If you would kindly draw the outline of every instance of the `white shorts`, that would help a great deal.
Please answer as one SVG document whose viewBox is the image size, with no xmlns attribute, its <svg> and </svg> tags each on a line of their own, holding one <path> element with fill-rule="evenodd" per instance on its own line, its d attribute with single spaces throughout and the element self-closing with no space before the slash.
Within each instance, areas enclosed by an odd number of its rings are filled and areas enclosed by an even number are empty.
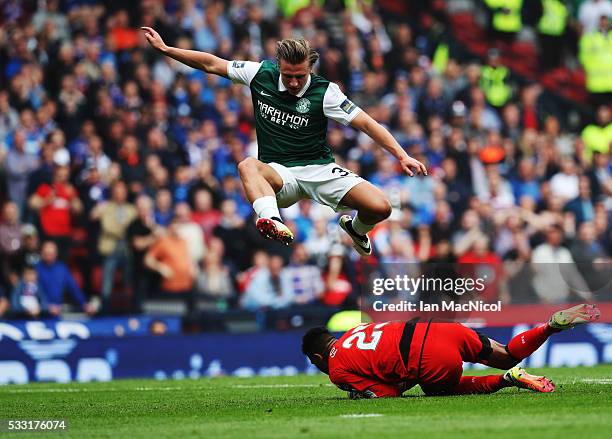
<svg viewBox="0 0 612 439">
<path fill-rule="evenodd" d="M 348 207 L 339 204 L 348 191 L 358 184 L 366 180 L 348 170 L 334 163 L 320 165 L 319 164 L 303 166 L 287 167 L 273 162 L 268 164 L 281 176 L 284 185 L 276 195 L 278 206 L 282 208 L 288 207 L 303 199 L 311 199 L 319 203 L 330 207 L 336 211 L 349 210 Z"/>
</svg>

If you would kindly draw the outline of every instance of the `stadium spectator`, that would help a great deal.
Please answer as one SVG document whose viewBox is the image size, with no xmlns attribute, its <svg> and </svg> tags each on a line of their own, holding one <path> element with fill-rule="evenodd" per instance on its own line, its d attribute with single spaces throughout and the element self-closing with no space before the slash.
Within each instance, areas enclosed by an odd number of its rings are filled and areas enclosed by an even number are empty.
<svg viewBox="0 0 612 439">
<path fill-rule="evenodd" d="M 227 308 L 230 300 L 232 300 L 235 294 L 235 287 L 228 267 L 223 264 L 223 242 L 217 238 L 213 238 L 210 243 L 210 247 L 202 261 L 202 266 L 197 276 L 196 285 L 196 292 L 200 298 L 211 299 L 216 302 L 217 309 L 223 310 Z"/>
<path fill-rule="evenodd" d="M 133 265 L 133 296 L 132 307 L 137 312 L 141 312 L 142 301 L 153 287 L 155 279 L 155 274 L 145 266 L 144 259 L 148 250 L 162 235 L 164 231 L 155 221 L 153 213 L 153 206 L 151 198 L 143 194 L 136 199 L 135 205 L 137 216 L 128 227 L 127 232 Z"/>
<path fill-rule="evenodd" d="M 462 211 L 465 205 L 457 206 L 457 214 L 452 211 L 448 202 L 440 202 L 436 207 L 433 220 L 430 226 L 430 232 L 432 236 L 432 243 L 435 245 L 442 241 L 450 241 L 453 233 L 454 217 L 460 217 L 459 211 Z"/>
<path fill-rule="evenodd" d="M 111 187 L 111 197 L 109 201 L 100 203 L 93 208 L 90 215 L 91 219 L 100 223 L 100 235 L 97 249 L 103 260 L 102 291 L 102 305 L 104 313 L 110 311 L 111 296 L 117 268 L 121 268 L 124 292 L 130 291 L 132 282 L 132 258 L 128 242 L 127 229 L 136 217 L 136 208 L 127 201 L 127 185 L 122 181 L 118 181 Z"/>
<path fill-rule="evenodd" d="M 586 32 L 581 37 L 579 43 L 579 58 L 584 68 L 586 77 L 586 89 L 590 94 L 592 102 L 597 105 L 608 105 L 611 100 L 612 92 L 612 81 L 609 77 L 609 72 L 612 65 L 612 58 L 610 55 L 612 48 L 612 39 L 610 31 L 609 15 L 601 15 L 598 19 L 598 23 L 597 27 Z"/>
<path fill-rule="evenodd" d="M 486 191 L 482 196 L 482 201 L 491 205 L 495 209 L 501 210 L 510 208 L 515 205 L 515 200 L 512 188 L 508 181 L 500 175 L 499 168 L 495 167 L 489 167 L 487 174 L 488 185 Z"/>
<path fill-rule="evenodd" d="M 311 304 L 318 300 L 323 292 L 324 286 L 320 269 L 315 265 L 309 262 L 309 256 L 304 244 L 295 244 L 292 254 L 290 262 L 281 272 L 281 287 L 291 299 L 293 303 L 301 305 L 307 304 Z"/>
<path fill-rule="evenodd" d="M 21 275 L 26 266 L 36 266 L 40 261 L 41 257 L 40 253 L 38 232 L 35 226 L 31 224 L 24 224 L 21 228 L 21 247 L 19 252 L 14 259 L 14 265 L 11 266 L 11 271 L 9 275 L 12 283 L 14 283 Z"/>
<path fill-rule="evenodd" d="M 4 316 L 10 308 L 10 304 L 8 299 L 7 299 L 4 287 L 0 284 L 0 318 L 4 317 Z"/>
<path fill-rule="evenodd" d="M 69 181 L 70 171 L 65 162 L 56 163 L 53 173 L 53 179 L 50 184 L 42 183 L 31 197 L 29 202 L 30 208 L 38 213 L 41 229 L 45 240 L 50 239 L 58 245 L 60 261 L 66 261 L 71 244 L 73 228 L 71 214 L 79 214 L 82 209 L 82 204 L 75 189 Z"/>
<path fill-rule="evenodd" d="M 91 135 L 86 144 L 85 151 L 83 155 L 83 167 L 90 171 L 95 169 L 98 173 L 102 181 L 108 181 L 108 175 L 112 162 L 109 157 L 105 153 L 102 144 L 102 139 L 96 135 Z"/>
<path fill-rule="evenodd" d="M 579 195 L 566 203 L 564 207 L 564 211 L 573 213 L 574 220 L 579 227 L 584 221 L 588 222 L 593 221 L 595 213 L 589 179 L 585 176 L 579 176 Z"/>
<path fill-rule="evenodd" d="M 59 316 L 62 311 L 62 306 L 64 303 L 64 295 L 67 291 L 79 307 L 85 312 L 89 314 L 94 314 L 95 310 L 91 304 L 87 303 L 84 294 L 76 283 L 68 268 L 62 261 L 58 260 L 58 248 L 56 243 L 52 241 L 46 241 L 42 243 L 41 254 L 41 260 L 35 266 L 38 276 L 40 286 L 47 296 L 48 306 L 49 313 L 54 316 Z"/>
<path fill-rule="evenodd" d="M 252 265 L 248 268 L 237 275 L 236 279 L 238 287 L 239 292 L 242 294 L 249 286 L 256 273 L 262 269 L 267 269 L 269 266 L 269 256 L 267 252 L 263 250 L 258 250 L 253 254 L 252 261 Z"/>
<path fill-rule="evenodd" d="M 585 0 L 580 5 L 578 12 L 578 18 L 582 27 L 583 32 L 587 33 L 595 31 L 598 27 L 599 21 L 602 16 L 612 17 L 612 2 L 609 0 Z"/>
<path fill-rule="evenodd" d="M 29 174 L 27 184 L 27 198 L 29 199 L 43 183 L 51 184 L 53 177 L 55 147 L 51 142 L 47 142 L 42 145 L 40 153 L 40 158 L 38 166 Z"/>
<path fill-rule="evenodd" d="M 459 257 L 469 250 L 476 241 L 486 237 L 481 227 L 479 215 L 475 210 L 469 209 L 464 212 L 461 221 L 460 229 L 453 234 L 451 238 L 455 255 Z"/>
<path fill-rule="evenodd" d="M 459 216 L 472 193 L 468 183 L 459 177 L 457 167 L 457 162 L 451 157 L 445 157 L 442 161 L 440 166 L 442 173 L 441 181 L 447 189 L 446 200 L 450 205 L 452 212 L 455 216 Z M 441 203 L 437 203 L 436 210 L 440 204 Z"/>
<path fill-rule="evenodd" d="M 577 174 L 576 164 L 573 158 L 569 157 L 565 157 L 561 159 L 560 172 L 553 175 L 550 181 L 550 187 L 552 195 L 560 198 L 562 202 L 568 201 L 578 196 L 579 194 L 579 178 Z"/>
<path fill-rule="evenodd" d="M 612 118 L 611 111 L 609 106 L 602 105 L 597 108 L 596 115 L 596 123 L 593 123 L 586 126 L 581 133 L 581 138 L 584 143 L 584 151 L 583 155 L 586 160 L 591 161 L 593 153 L 598 152 L 605 155 L 610 154 L 610 146 L 612 143 Z"/>
<path fill-rule="evenodd" d="M 2 219 L 0 223 L 0 277 L 8 278 L 9 273 L 14 265 L 22 246 L 21 239 L 21 230 L 22 226 L 19 220 L 19 212 L 16 203 L 9 201 L 2 208 Z"/>
<path fill-rule="evenodd" d="M 542 0 L 542 14 L 537 24 L 540 62 L 539 66 L 542 71 L 546 71 L 559 66 L 565 53 L 567 27 L 570 16 L 569 8 L 565 1 L 561 0 Z"/>
<path fill-rule="evenodd" d="M 593 192 L 594 198 L 603 201 L 608 209 L 612 204 L 612 168 L 610 160 L 610 155 L 597 152 L 593 153 L 593 163 L 591 168 L 587 173 Z"/>
<path fill-rule="evenodd" d="M 139 186 L 141 181 L 144 179 L 144 169 L 137 139 L 134 135 L 128 135 L 123 139 L 121 147 L 117 152 L 118 163 L 121 167 L 121 172 L 122 176 L 128 185 L 133 188 L 135 185 Z"/>
<path fill-rule="evenodd" d="M 282 257 L 275 255 L 269 259 L 268 266 L 262 266 L 252 277 L 241 297 L 240 303 L 242 307 L 248 310 L 255 310 L 269 308 L 275 309 L 287 307 L 292 303 L 292 299 L 291 292 L 283 289 L 283 283 L 281 277 L 284 263 Z"/>
<path fill-rule="evenodd" d="M 48 313 L 48 305 L 45 292 L 42 288 L 38 280 L 38 274 L 35 268 L 28 266 L 24 270 L 21 278 L 11 293 L 11 309 L 14 315 L 29 318 L 37 318 L 42 314 Z"/>
<path fill-rule="evenodd" d="M 489 240 L 485 235 L 475 240 L 469 250 L 464 253 L 457 259 L 457 263 L 460 264 L 460 270 L 464 277 L 475 279 L 479 277 L 484 279 L 485 286 L 483 290 L 478 292 L 476 297 L 480 300 L 491 302 L 502 300 L 505 304 L 510 301 L 506 291 L 503 287 L 504 277 L 502 262 L 501 258 L 494 252 L 490 248 L 490 244 Z"/>
<path fill-rule="evenodd" d="M 175 297 L 183 297 L 189 304 L 191 303 L 194 284 L 197 269 L 193 264 L 190 253 L 188 243 L 180 236 L 179 231 L 180 223 L 178 218 L 173 218 L 168 227 L 167 233 L 159 238 L 148 250 L 145 256 L 144 263 L 150 269 L 159 273 L 162 277 L 161 292 L 165 294 L 177 295 Z"/>
<path fill-rule="evenodd" d="M 14 132 L 13 136 L 12 147 L 7 154 L 5 166 L 6 168 L 8 192 L 10 199 L 16 203 L 21 212 L 26 206 L 28 176 L 38 167 L 38 159 L 36 155 L 26 151 L 26 135 L 24 131 L 20 129 Z"/>
<path fill-rule="evenodd" d="M 433 115 L 441 115 L 446 114 L 449 104 L 444 94 L 442 81 L 436 77 L 432 77 L 428 83 L 424 94 L 420 98 L 417 108 L 417 113 L 421 124 L 425 125 Z"/>
<path fill-rule="evenodd" d="M 570 251 L 562 245 L 564 233 L 563 228 L 558 225 L 552 225 L 545 230 L 545 242 L 534 248 L 531 261 L 533 265 L 534 274 L 533 285 L 539 300 L 545 303 L 563 303 L 568 301 L 572 294 L 578 294 L 583 300 L 592 300 L 592 296 L 586 283 L 577 269 Z"/>
<path fill-rule="evenodd" d="M 339 242 L 333 244 L 329 252 L 327 264 L 323 274 L 324 290 L 321 296 L 321 303 L 330 306 L 338 306 L 349 307 L 356 301 L 351 295 L 356 289 L 351 279 L 352 275 L 350 263 L 347 257 L 347 246 Z"/>
<path fill-rule="evenodd" d="M 193 199 L 194 208 L 191 216 L 191 220 L 200 226 L 204 234 L 205 242 L 209 242 L 212 237 L 212 233 L 214 229 L 220 222 L 222 217 L 221 212 L 213 207 L 213 197 L 210 191 L 205 189 L 199 189 L 194 192 Z"/>
<path fill-rule="evenodd" d="M 576 263 L 578 269 L 588 286 L 590 291 L 596 292 L 604 287 L 609 281 L 609 271 L 607 265 L 609 262 L 609 258 L 605 253 L 601 245 L 596 239 L 596 232 L 594 224 L 590 221 L 586 221 L 579 225 L 577 236 L 570 246 L 570 251 L 573 259 Z"/>
<path fill-rule="evenodd" d="M 169 190 L 164 188 L 158 191 L 155 195 L 155 207 L 154 214 L 156 223 L 163 227 L 167 227 L 170 223 L 172 219 L 173 215 L 172 202 L 172 196 Z M 166 169 L 162 167 L 161 169 Z"/>
<path fill-rule="evenodd" d="M 318 259 L 322 256 L 327 255 L 331 245 L 330 229 L 328 226 L 328 221 L 323 218 L 314 220 L 312 230 L 308 240 L 304 243 L 307 251 L 313 258 Z"/>
<path fill-rule="evenodd" d="M 186 202 L 179 202 L 175 207 L 174 213 L 176 221 L 178 222 L 178 231 L 179 235 L 188 245 L 191 260 L 194 266 L 198 267 L 205 256 L 207 251 L 203 231 L 201 227 L 191 219 L 192 215 L 191 209 Z"/>
<path fill-rule="evenodd" d="M 517 174 L 511 181 L 515 201 L 520 201 L 525 196 L 530 198 L 537 203 L 541 199 L 540 190 L 540 185 L 537 177 L 533 159 L 525 157 L 518 164 Z"/>
<path fill-rule="evenodd" d="M 517 35 L 523 27 L 522 12 L 523 2 L 514 0 L 485 0 L 485 3 L 488 8 L 489 18 L 490 22 L 489 26 L 490 36 L 494 39 L 507 43 L 512 43 Z"/>
<path fill-rule="evenodd" d="M 243 270 L 248 267 L 250 260 L 250 252 L 248 248 L 248 237 L 245 225 L 244 219 L 238 216 L 236 202 L 232 199 L 227 199 L 222 202 L 220 211 L 222 215 L 220 222 L 213 230 L 213 235 L 221 239 L 224 245 L 226 252 L 226 257 L 235 263 L 237 270 Z"/>
<path fill-rule="evenodd" d="M 509 100 L 512 96 L 512 89 L 510 85 L 510 72 L 508 68 L 501 64 L 500 55 L 497 50 L 490 50 L 487 57 L 487 65 L 484 66 L 481 72 L 481 79 L 480 86 L 484 92 L 487 102 L 492 106 L 496 108 L 502 108 Z M 472 106 L 475 104 L 472 101 Z"/>
<path fill-rule="evenodd" d="M 17 111 L 11 107 L 8 92 L 5 90 L 0 90 L 0 139 L 8 139 L 10 134 L 18 127 L 19 121 L 19 117 Z"/>
</svg>

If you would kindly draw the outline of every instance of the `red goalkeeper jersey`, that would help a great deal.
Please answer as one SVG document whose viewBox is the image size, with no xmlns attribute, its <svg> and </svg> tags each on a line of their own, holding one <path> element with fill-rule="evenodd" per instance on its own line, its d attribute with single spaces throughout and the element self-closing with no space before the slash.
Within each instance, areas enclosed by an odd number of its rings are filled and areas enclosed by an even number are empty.
<svg viewBox="0 0 612 439">
<path fill-rule="evenodd" d="M 329 379 L 341 389 L 363 397 L 392 397 L 399 396 L 407 389 L 416 384 L 416 364 L 418 368 L 418 356 L 413 353 L 419 349 L 409 349 L 416 332 L 420 333 L 420 325 L 416 325 L 415 320 L 410 322 L 399 322 L 373 323 L 360 325 L 347 332 L 335 343 L 330 352 L 329 361 Z"/>
</svg>

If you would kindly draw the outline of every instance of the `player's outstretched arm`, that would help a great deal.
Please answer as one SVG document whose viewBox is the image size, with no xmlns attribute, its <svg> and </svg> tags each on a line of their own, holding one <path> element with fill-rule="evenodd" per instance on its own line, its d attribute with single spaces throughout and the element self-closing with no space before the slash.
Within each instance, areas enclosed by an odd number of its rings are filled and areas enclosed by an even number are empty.
<svg viewBox="0 0 612 439">
<path fill-rule="evenodd" d="M 166 45 L 160 35 L 153 29 L 149 27 L 141 27 L 145 34 L 145 37 L 151 46 L 163 54 L 189 66 L 206 72 L 222 76 L 227 77 L 228 65 L 228 61 L 218 57 L 209 53 L 191 50 L 182 49 Z"/>
<path fill-rule="evenodd" d="M 408 175 L 413 176 L 415 170 L 417 174 L 427 175 L 427 170 L 424 164 L 408 155 L 387 129 L 377 122 L 363 110 L 351 121 L 351 126 L 363 132 L 388 151 L 399 161 L 403 169 Z"/>
</svg>

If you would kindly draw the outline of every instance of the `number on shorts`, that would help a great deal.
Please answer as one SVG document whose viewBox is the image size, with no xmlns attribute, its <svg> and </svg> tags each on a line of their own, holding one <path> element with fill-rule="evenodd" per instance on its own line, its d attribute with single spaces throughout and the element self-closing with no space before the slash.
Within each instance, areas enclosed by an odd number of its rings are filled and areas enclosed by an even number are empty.
<svg viewBox="0 0 612 439">
<path fill-rule="evenodd" d="M 340 173 L 341 177 L 345 177 L 352 173 L 351 172 L 347 170 L 340 167 L 335 167 L 331 169 L 332 174 Z"/>
<path fill-rule="evenodd" d="M 374 330 L 371 335 L 372 339 L 366 342 L 367 335 L 363 331 L 369 325 L 361 325 L 357 327 L 352 331 L 352 335 L 345 339 L 342 345 L 342 347 L 347 349 L 351 348 L 354 340 L 357 340 L 356 347 L 361 350 L 375 350 L 379 342 L 382 335 L 382 331 L 378 330 L 388 323 L 386 321 L 385 323 L 381 323 L 374 326 Z"/>
</svg>

